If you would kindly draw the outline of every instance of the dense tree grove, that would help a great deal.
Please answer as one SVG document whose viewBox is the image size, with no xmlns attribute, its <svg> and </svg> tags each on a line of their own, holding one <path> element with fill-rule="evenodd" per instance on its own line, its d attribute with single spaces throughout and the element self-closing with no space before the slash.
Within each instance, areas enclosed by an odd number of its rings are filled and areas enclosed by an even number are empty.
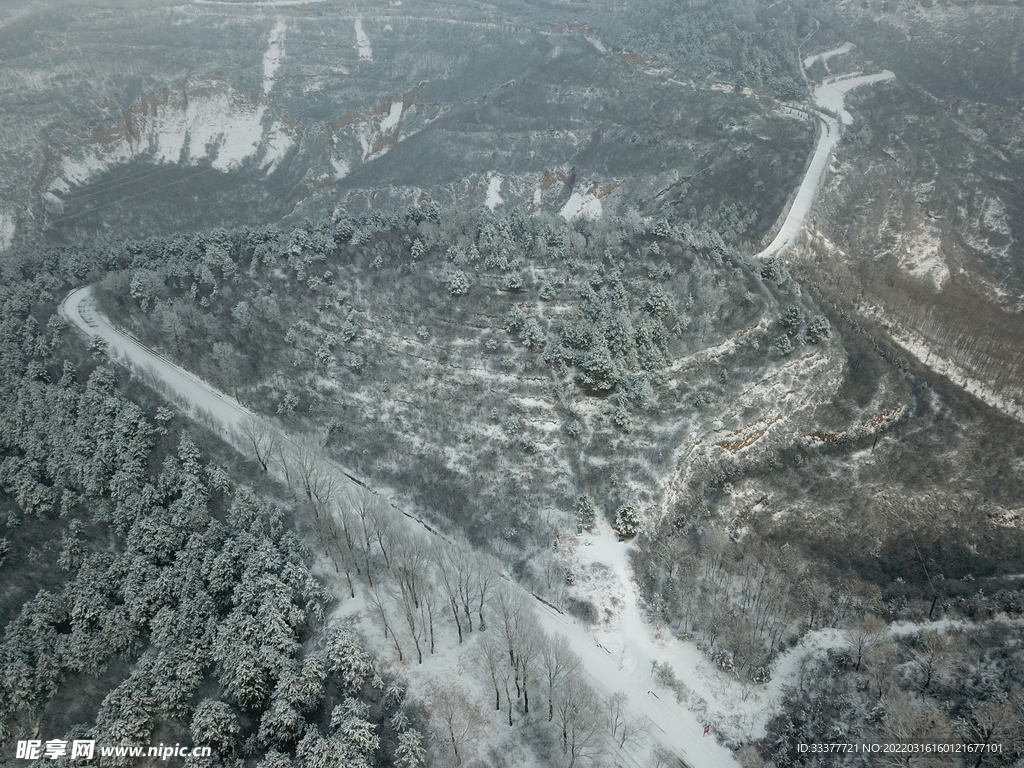
<svg viewBox="0 0 1024 768">
<path fill-rule="evenodd" d="M 589 688 L 578 659 L 561 639 L 542 632 L 523 591 L 505 582 L 508 572 L 556 600 L 572 579 L 557 551 L 564 527 L 593 531 L 602 520 L 634 545 L 634 567 L 651 620 L 696 643 L 721 669 L 753 686 L 770 680 L 773 661 L 809 632 L 836 627 L 852 640 L 849 656 L 808 662 L 801 680 L 841 671 L 828 699 L 795 691 L 758 751 L 783 763 L 794 732 L 809 739 L 834 718 L 847 718 L 851 735 L 916 733 L 935 723 L 996 733 L 1016 705 L 1011 695 L 1020 664 L 1009 643 L 977 673 L 989 681 L 1003 668 L 1008 685 L 962 689 L 953 709 L 931 711 L 963 641 L 939 633 L 893 637 L 884 623 L 919 609 L 857 576 L 834 577 L 799 550 L 747 535 L 749 518 L 739 518 L 726 533 L 706 524 L 711 511 L 682 499 L 669 517 L 652 521 L 651 479 L 670 468 L 679 423 L 717 418 L 707 406 L 741 396 L 748 384 L 834 351 L 833 331 L 778 259 L 753 267 L 706 229 L 660 221 L 565 222 L 540 215 L 444 212 L 429 203 L 396 215 L 329 219 L 296 227 L 229 230 L 112 244 L 102 253 L 61 251 L 7 267 L 4 313 L 0 479 L 6 526 L 0 537 L 0 567 L 8 572 L 15 597 L 2 643 L 1 719 L 19 728 L 44 723 L 113 741 L 202 740 L 227 758 L 267 766 L 326 763 L 341 754 L 349 765 L 419 765 L 436 758 L 459 764 L 478 754 L 476 704 L 462 688 L 440 684 L 427 705 L 404 700 L 349 626 L 327 621 L 332 599 L 311 573 L 305 539 L 325 560 L 336 595 L 364 600 L 366 618 L 401 669 L 457 646 L 500 720 L 531 734 L 537 749 L 571 766 L 623 748 L 646 729 L 614 695 L 606 703 Z M 185 433 L 180 416 L 107 363 L 102 343 L 82 348 L 53 310 L 69 286 L 92 278 L 90 258 L 108 272 L 97 291 L 104 309 L 142 338 L 263 413 L 243 420 L 229 438 L 252 461 L 241 463 L 207 432 Z M 336 460 L 411 494 L 448 536 L 407 520 L 390 502 L 345 478 Z M 742 478 L 728 461 L 695 475 L 693 495 L 724 506 Z M 643 460 L 616 454 L 616 441 L 641 432 L 652 441 Z M 482 444 L 466 466 L 451 463 L 450 447 Z M 750 444 L 739 429 L 716 445 L 732 455 Z M 54 703 L 70 693 L 82 703 L 64 714 Z M 769 474 L 787 454 L 756 467 Z M 576 603 L 580 617 L 593 618 L 592 606 Z M 655 671 L 676 686 L 668 666 Z"/>
<path fill-rule="evenodd" d="M 82 356 L 53 310 L 75 263 L 55 258 L 32 278 L 6 282 L 3 290 L 0 376 L 5 407 L 0 414 L 0 480 L 4 546 L 17 556 L 0 565 L 14 603 L 5 603 L 5 627 L 0 650 L 0 743 L 35 732 L 46 738 L 94 738 L 104 745 L 189 742 L 211 746 L 222 765 L 238 759 L 282 766 L 319 752 L 352 765 L 373 765 L 403 737 L 409 755 L 414 738 L 386 724 L 402 698 L 383 699 L 373 661 L 349 628 L 324 622 L 332 598 L 309 572 L 309 555 L 280 504 L 234 479 L 239 474 L 207 459 L 173 412 L 161 407 L 154 414 L 127 397 L 126 381 L 97 354 Z"/>
</svg>

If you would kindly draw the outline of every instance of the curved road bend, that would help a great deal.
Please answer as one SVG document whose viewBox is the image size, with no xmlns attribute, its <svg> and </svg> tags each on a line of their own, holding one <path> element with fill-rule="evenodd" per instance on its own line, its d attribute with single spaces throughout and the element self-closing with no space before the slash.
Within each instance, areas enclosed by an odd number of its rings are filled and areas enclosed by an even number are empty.
<svg viewBox="0 0 1024 768">
<path fill-rule="evenodd" d="M 793 244 L 803 228 L 806 218 L 827 170 L 832 151 L 840 139 L 841 133 L 840 120 L 823 113 L 818 113 L 821 123 L 821 129 L 813 155 L 784 222 L 774 239 L 767 247 L 755 255 L 755 259 L 765 259 L 783 252 Z M 818 107 L 827 109 L 839 115 L 843 125 L 852 124 L 852 116 L 844 109 L 844 99 L 847 92 L 859 86 L 895 78 L 894 73 L 885 69 L 880 73 L 869 75 L 852 75 L 847 77 L 831 78 L 814 88 L 814 100 Z"/>
</svg>

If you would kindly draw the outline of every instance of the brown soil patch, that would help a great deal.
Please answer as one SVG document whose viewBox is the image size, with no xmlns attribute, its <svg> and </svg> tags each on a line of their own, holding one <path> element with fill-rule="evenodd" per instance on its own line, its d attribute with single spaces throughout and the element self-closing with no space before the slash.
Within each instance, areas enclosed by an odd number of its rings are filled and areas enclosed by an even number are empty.
<svg viewBox="0 0 1024 768">
<path fill-rule="evenodd" d="M 761 420 L 731 433 L 734 438 L 717 442 L 716 445 L 730 451 L 734 454 L 750 446 L 763 436 L 773 424 L 782 419 L 780 414 L 769 420 Z"/>
</svg>

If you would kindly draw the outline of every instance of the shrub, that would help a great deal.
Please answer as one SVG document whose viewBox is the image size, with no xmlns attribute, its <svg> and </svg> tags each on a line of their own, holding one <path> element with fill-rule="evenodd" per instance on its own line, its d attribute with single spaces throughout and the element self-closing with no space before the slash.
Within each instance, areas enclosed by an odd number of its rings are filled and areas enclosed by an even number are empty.
<svg viewBox="0 0 1024 768">
<path fill-rule="evenodd" d="M 454 296 L 463 295 L 469 291 L 470 284 L 468 278 L 462 270 L 457 270 L 449 276 L 447 283 L 447 287 L 450 294 Z"/>
<path fill-rule="evenodd" d="M 831 335 L 831 327 L 827 318 L 822 315 L 817 315 L 809 321 L 805 335 L 808 341 L 812 343 L 818 343 L 823 340 L 828 339 Z"/>
<path fill-rule="evenodd" d="M 631 538 L 637 535 L 640 531 L 642 527 L 642 520 L 640 512 L 637 506 L 631 502 L 623 505 L 618 509 L 613 527 L 616 532 L 621 536 L 627 538 Z"/>
</svg>

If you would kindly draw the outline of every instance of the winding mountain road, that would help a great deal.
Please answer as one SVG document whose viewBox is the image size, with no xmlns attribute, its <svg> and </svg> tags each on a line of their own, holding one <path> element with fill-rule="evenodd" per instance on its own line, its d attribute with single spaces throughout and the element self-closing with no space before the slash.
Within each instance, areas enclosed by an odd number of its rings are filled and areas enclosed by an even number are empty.
<svg viewBox="0 0 1024 768">
<path fill-rule="evenodd" d="M 870 75 L 859 74 L 828 79 L 813 88 L 814 99 L 817 106 L 838 115 L 838 119 L 823 112 L 818 113 L 821 123 L 821 129 L 813 155 L 782 226 L 770 244 L 754 256 L 758 259 L 766 259 L 782 253 L 792 245 L 802 230 L 818 190 L 825 176 L 833 150 L 841 137 L 841 126 L 852 124 L 852 117 L 844 107 L 845 94 L 856 87 L 895 78 L 895 74 L 887 69 L 879 73 Z M 818 56 L 825 57 L 835 52 L 830 51 Z M 835 51 L 849 50 L 844 47 Z"/>
</svg>

